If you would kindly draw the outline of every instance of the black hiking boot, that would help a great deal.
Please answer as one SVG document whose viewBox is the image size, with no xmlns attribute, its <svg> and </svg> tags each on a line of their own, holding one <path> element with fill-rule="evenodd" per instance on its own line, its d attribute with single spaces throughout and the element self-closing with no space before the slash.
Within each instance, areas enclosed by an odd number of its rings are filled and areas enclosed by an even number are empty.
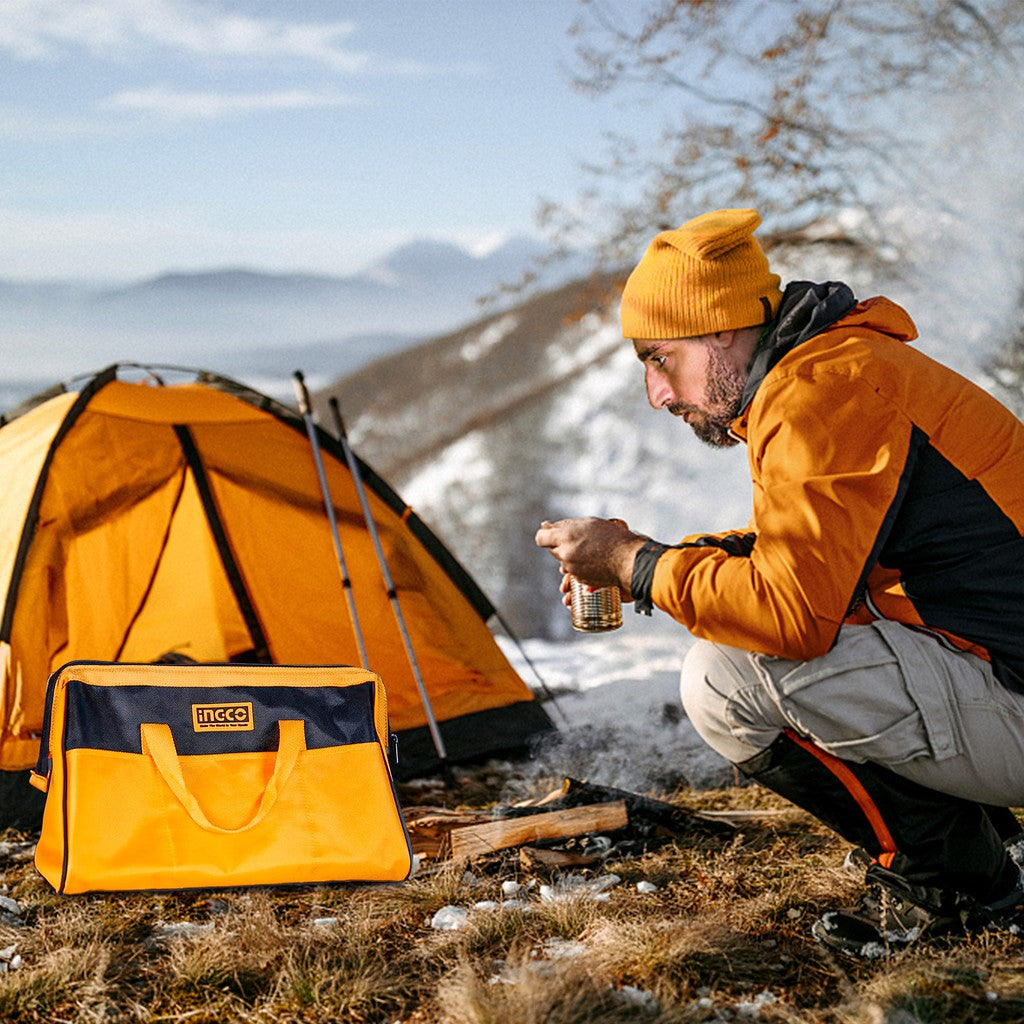
<svg viewBox="0 0 1024 1024">
<path fill-rule="evenodd" d="M 825 914 L 812 928 L 817 939 L 827 946 L 854 955 L 882 957 L 917 940 L 984 928 L 1004 929 L 1024 936 L 1024 895 L 1021 866 L 1013 859 L 1021 853 L 1022 825 L 1008 808 L 982 804 L 931 790 L 878 764 L 843 760 L 818 747 L 811 740 L 787 729 L 768 748 L 735 766 L 747 776 L 792 801 L 835 830 L 858 850 L 851 855 L 849 869 L 859 871 L 866 863 L 865 884 L 882 887 L 878 894 L 868 893 L 858 906 Z"/>
<path fill-rule="evenodd" d="M 895 873 L 883 868 L 875 862 L 869 866 L 865 877 L 869 887 L 857 905 L 824 914 L 812 927 L 813 936 L 825 946 L 845 954 L 873 959 L 889 956 L 920 940 L 980 931 L 1003 931 L 1024 939 L 1024 879 L 1020 879 L 1006 896 L 987 903 L 953 891 L 915 885 Z"/>
<path fill-rule="evenodd" d="M 1024 832 L 1004 839 L 1004 846 L 1011 858 L 1018 867 L 1024 868 Z"/>
<path fill-rule="evenodd" d="M 812 926 L 812 934 L 823 946 L 847 955 L 873 959 L 888 957 L 924 937 L 931 938 L 963 932 L 963 925 L 959 917 L 936 914 L 897 895 L 883 886 L 872 886 L 857 905 L 825 913 Z"/>
</svg>

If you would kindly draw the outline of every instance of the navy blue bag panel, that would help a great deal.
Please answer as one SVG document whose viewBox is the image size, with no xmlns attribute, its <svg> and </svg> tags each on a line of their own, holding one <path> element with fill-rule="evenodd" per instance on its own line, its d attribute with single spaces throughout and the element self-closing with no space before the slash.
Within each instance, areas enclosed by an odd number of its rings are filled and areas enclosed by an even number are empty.
<svg viewBox="0 0 1024 1024">
<path fill-rule="evenodd" d="M 278 721 L 303 719 L 308 749 L 379 741 L 374 724 L 374 681 L 342 686 L 216 686 L 176 687 L 139 684 L 101 686 L 70 679 L 67 686 L 67 717 L 64 749 L 88 748 L 141 754 L 141 722 L 165 723 L 170 727 L 179 756 L 277 750 L 279 740 Z"/>
</svg>

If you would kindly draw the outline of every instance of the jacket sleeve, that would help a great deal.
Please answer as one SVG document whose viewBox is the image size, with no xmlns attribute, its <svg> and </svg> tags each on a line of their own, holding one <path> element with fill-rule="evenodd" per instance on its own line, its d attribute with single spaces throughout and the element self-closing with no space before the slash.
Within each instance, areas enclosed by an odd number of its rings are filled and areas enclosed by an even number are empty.
<svg viewBox="0 0 1024 1024">
<path fill-rule="evenodd" d="M 831 647 L 877 557 L 905 486 L 913 427 L 909 419 L 867 382 L 834 372 L 813 378 L 795 375 L 763 384 L 749 413 L 748 434 L 756 540 L 745 557 L 720 546 L 687 544 L 662 551 L 654 566 L 651 594 L 652 602 L 704 639 L 801 661 L 823 654 Z"/>
<path fill-rule="evenodd" d="M 723 533 L 690 536 L 675 545 L 668 545 L 649 539 L 637 552 L 632 572 L 630 589 L 635 602 L 635 611 L 650 615 L 653 609 L 652 587 L 655 568 L 660 557 L 670 548 L 701 547 L 716 546 L 733 555 L 749 557 L 757 534 L 753 532 L 728 531 Z"/>
</svg>

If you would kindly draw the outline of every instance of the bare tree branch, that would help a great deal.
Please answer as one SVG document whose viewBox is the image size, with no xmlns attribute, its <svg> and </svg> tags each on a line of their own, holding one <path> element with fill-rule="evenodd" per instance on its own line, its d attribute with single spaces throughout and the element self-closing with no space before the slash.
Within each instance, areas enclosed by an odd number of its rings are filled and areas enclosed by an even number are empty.
<svg viewBox="0 0 1024 1024">
<path fill-rule="evenodd" d="M 621 135 L 609 137 L 607 156 L 584 169 L 589 183 L 574 203 L 546 202 L 539 219 L 557 245 L 568 248 L 581 239 L 604 269 L 631 256 L 652 231 L 679 223 L 710 205 L 756 205 L 774 230 L 783 231 L 847 210 L 859 210 L 865 253 L 881 257 L 881 213 L 889 190 L 898 187 L 925 195 L 934 186 L 926 153 L 940 125 L 907 112 L 926 110 L 926 96 L 957 96 L 972 88 L 994 88 L 1014 74 L 1024 43 L 1024 5 L 1018 0 L 629 0 L 584 0 L 573 31 L 579 56 L 574 86 L 595 96 L 619 90 L 664 110 L 668 122 L 657 146 L 640 147 Z"/>
</svg>

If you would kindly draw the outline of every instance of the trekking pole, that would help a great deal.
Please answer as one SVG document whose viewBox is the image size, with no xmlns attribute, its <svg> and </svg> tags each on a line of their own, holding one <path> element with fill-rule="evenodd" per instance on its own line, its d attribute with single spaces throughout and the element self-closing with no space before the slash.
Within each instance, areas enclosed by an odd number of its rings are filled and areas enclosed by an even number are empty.
<svg viewBox="0 0 1024 1024">
<path fill-rule="evenodd" d="M 346 565 L 333 506 L 324 469 L 320 447 L 310 408 L 309 396 L 301 370 L 293 373 L 294 386 L 300 412 L 304 420 L 311 447 L 327 517 L 329 522 L 338 566 L 358 649 L 362 667 L 368 669 L 368 661 L 351 588 L 351 583 Z"/>
<path fill-rule="evenodd" d="M 329 403 L 335 421 L 336 431 L 355 485 L 364 516 L 375 550 L 387 593 L 389 598 L 427 718 L 429 729 L 437 754 L 443 766 L 447 766 L 447 754 L 416 658 L 380 540 L 377 528 L 366 494 L 357 460 L 351 447 L 336 398 L 331 396 Z"/>
</svg>

